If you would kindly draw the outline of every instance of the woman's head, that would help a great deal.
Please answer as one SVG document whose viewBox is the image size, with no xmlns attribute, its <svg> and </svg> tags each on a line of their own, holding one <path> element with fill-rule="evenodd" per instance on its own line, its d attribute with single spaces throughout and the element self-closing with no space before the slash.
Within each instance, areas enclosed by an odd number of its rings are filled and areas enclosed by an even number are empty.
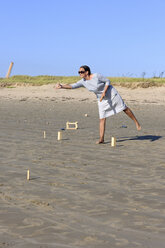
<svg viewBox="0 0 165 248">
<path fill-rule="evenodd" d="M 91 71 L 89 67 L 87 65 L 83 65 L 82 67 L 81 65 L 79 72 L 80 76 L 84 77 L 85 76 L 90 76 L 91 75 Z"/>
</svg>

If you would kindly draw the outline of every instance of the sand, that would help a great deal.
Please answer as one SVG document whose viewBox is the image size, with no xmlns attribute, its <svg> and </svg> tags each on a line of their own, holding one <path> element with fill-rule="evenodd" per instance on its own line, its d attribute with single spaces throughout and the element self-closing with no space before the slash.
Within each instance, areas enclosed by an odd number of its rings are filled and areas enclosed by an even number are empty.
<svg viewBox="0 0 165 248">
<path fill-rule="evenodd" d="M 77 90 L 54 90 L 53 85 L 38 87 L 28 87 L 6 88 L 0 89 L 0 247 L 29 248 L 49 247 L 64 248 L 114 248 L 118 247 L 127 248 L 165 248 L 165 157 L 164 153 L 165 143 L 165 87 L 130 90 L 121 88 L 117 88 L 126 102 L 131 108 L 142 125 L 142 130 L 137 132 L 134 124 L 123 112 L 107 119 L 105 145 L 95 145 L 96 141 L 99 137 L 99 124 L 97 103 L 94 95 L 83 89 Z M 78 121 L 79 128 L 75 130 L 62 130 L 63 137 L 62 141 L 57 141 L 57 132 L 64 128 L 67 121 Z M 113 135 L 117 140 L 116 147 L 110 147 L 110 141 Z M 30 170 L 30 181 L 26 179 L 27 170 Z M 47 134 L 44 139 L 44 130 Z"/>
<path fill-rule="evenodd" d="M 0 88 L 0 98 L 2 99 L 6 99 L 29 100 L 38 100 L 49 99 L 53 101 L 76 101 L 74 100 L 81 101 L 96 102 L 96 98 L 94 94 L 90 92 L 83 88 L 76 89 L 76 91 L 74 90 L 55 90 L 55 84 L 50 84 L 52 85 L 34 86 L 21 87 L 9 88 Z M 119 92 L 124 100 L 128 103 L 145 104 L 150 104 L 165 105 L 165 86 L 163 87 L 157 87 L 143 88 L 131 89 L 119 87 L 114 86 Z"/>
</svg>

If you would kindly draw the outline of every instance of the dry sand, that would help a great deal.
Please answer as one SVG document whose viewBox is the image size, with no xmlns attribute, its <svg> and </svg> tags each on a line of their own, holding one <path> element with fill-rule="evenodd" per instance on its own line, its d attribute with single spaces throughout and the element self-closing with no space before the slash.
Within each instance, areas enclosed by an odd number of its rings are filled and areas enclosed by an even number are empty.
<svg viewBox="0 0 165 248">
<path fill-rule="evenodd" d="M 117 88 L 126 102 L 136 115 L 142 126 L 142 131 L 137 132 L 133 123 L 123 112 L 108 119 L 105 139 L 107 144 L 101 145 L 94 145 L 98 137 L 98 128 L 99 124 L 96 97 L 84 89 L 74 90 L 61 90 L 55 91 L 51 85 L 39 87 L 30 87 L 6 88 L 0 89 L 0 247 L 25 248 L 75 248 L 79 247 L 88 248 L 165 248 L 165 242 L 165 115 L 165 87 L 132 90 Z M 65 127 L 66 121 L 79 121 L 79 130 L 63 130 L 63 141 L 57 141 L 57 132 Z M 118 139 L 116 147 L 110 147 L 110 140 L 113 135 Z M 30 172 L 30 181 L 25 180 L 28 168 Z M 43 136 L 44 131 L 46 132 L 46 140 Z M 121 128 L 124 124 L 128 128 Z M 84 117 L 87 112 L 88 117 Z"/>
<path fill-rule="evenodd" d="M 96 102 L 96 98 L 94 94 L 90 92 L 83 88 L 78 89 L 74 90 L 55 90 L 55 85 L 51 84 L 52 85 L 36 86 L 19 87 L 11 88 L 0 88 L 0 98 L 2 99 L 6 99 L 29 100 L 38 100 L 49 99 L 53 101 L 76 101 L 74 100 L 81 101 Z M 165 87 L 157 87 L 143 88 L 131 89 L 119 87 L 114 86 L 119 92 L 124 100 L 128 103 L 145 104 L 152 104 L 165 105 Z"/>
</svg>

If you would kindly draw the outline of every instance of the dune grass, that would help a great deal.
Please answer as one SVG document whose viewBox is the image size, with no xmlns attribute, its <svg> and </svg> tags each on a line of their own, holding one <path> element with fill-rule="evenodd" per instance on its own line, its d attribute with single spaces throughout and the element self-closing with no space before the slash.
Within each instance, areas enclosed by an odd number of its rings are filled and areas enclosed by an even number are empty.
<svg viewBox="0 0 165 248">
<path fill-rule="evenodd" d="M 69 84 L 77 82 L 77 81 L 81 79 L 77 76 L 44 76 L 35 76 L 21 75 L 17 75 L 9 78 L 0 78 L 0 87 L 7 87 L 26 86 L 40 86 L 50 84 L 55 84 L 60 83 L 65 84 Z M 112 85 L 130 88 L 139 88 L 137 87 L 145 88 L 155 86 L 161 86 L 165 85 L 165 78 L 141 78 L 121 77 L 108 77 L 110 80 Z"/>
<path fill-rule="evenodd" d="M 133 88 L 131 89 L 138 88 L 146 88 L 155 86 L 156 87 L 165 86 L 165 78 L 139 78 L 123 77 L 113 77 L 108 79 L 112 80 L 111 81 L 112 85 L 116 86 L 117 85 L 122 87 Z"/>
<path fill-rule="evenodd" d="M 75 82 L 79 80 L 79 77 L 74 77 L 56 76 L 35 76 L 19 75 L 15 75 L 17 76 L 13 76 L 7 79 L 8 78 L 0 78 L 0 86 L 2 87 L 13 86 L 11 85 L 19 86 L 26 85 L 39 86 L 49 84 L 64 83 L 69 84 L 73 82 Z"/>
</svg>

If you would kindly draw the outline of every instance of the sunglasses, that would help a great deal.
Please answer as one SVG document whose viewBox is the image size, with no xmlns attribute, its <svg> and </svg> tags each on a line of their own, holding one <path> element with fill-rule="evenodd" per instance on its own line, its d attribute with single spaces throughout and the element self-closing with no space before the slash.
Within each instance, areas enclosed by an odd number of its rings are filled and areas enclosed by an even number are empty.
<svg viewBox="0 0 165 248">
<path fill-rule="evenodd" d="M 85 73 L 85 71 L 78 71 L 79 74 L 81 74 Z"/>
</svg>

